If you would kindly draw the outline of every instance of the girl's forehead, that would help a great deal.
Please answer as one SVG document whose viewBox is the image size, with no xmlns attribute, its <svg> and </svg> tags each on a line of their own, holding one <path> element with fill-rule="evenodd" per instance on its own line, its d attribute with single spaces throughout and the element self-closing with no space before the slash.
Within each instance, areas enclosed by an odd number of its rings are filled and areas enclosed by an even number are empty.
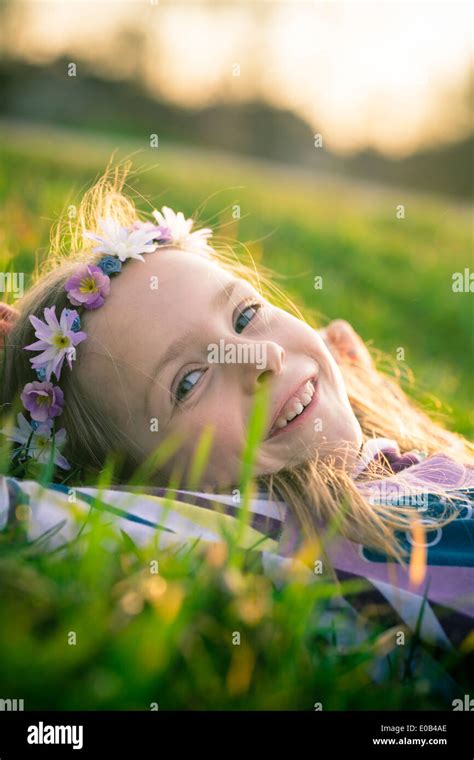
<svg viewBox="0 0 474 760">
<path fill-rule="evenodd" d="M 160 327 L 160 331 L 183 325 L 210 308 L 215 296 L 235 280 L 234 276 L 225 270 L 216 262 L 197 254 L 177 249 L 173 249 L 145 255 L 145 261 L 129 261 L 117 277 L 112 278 L 109 296 L 101 309 L 86 315 L 85 330 L 106 340 L 106 334 L 120 335 L 123 340 L 140 325 L 144 328 Z"/>
<path fill-rule="evenodd" d="M 219 287 L 221 283 L 227 283 L 233 277 L 217 262 L 204 256 L 194 253 L 177 249 L 163 250 L 145 256 L 145 262 L 133 262 L 133 271 L 129 274 L 134 278 L 136 290 L 161 292 L 164 298 L 169 290 L 181 291 L 185 289 L 189 291 L 189 286 L 192 285 L 191 291 L 196 292 Z"/>
</svg>

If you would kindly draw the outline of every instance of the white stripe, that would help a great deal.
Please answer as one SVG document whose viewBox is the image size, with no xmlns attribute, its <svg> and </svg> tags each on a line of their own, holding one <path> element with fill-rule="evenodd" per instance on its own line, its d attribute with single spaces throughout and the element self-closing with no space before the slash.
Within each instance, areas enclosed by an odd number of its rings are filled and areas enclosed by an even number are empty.
<svg viewBox="0 0 474 760">
<path fill-rule="evenodd" d="M 252 512 L 277 519 L 283 521 L 286 515 L 287 506 L 284 502 L 267 500 L 261 497 L 250 500 L 249 508 Z M 197 496 L 212 500 L 230 506 L 242 507 L 242 504 L 235 501 L 234 497 L 223 494 L 214 494 L 201 492 L 177 490 L 176 493 L 187 495 Z"/>
<path fill-rule="evenodd" d="M 424 606 L 420 628 L 420 637 L 424 640 L 432 644 L 436 644 L 446 649 L 453 649 L 452 645 L 449 640 L 435 615 L 430 605 L 428 600 L 424 601 L 422 597 L 411 592 L 370 577 L 369 580 L 387 599 L 391 605 L 410 628 L 415 632 L 420 614 L 420 609 L 424 602 Z"/>
<path fill-rule="evenodd" d="M 0 476 L 0 531 L 6 526 L 8 518 L 9 504 L 9 493 L 7 483 L 7 478 L 3 476 Z"/>
<path fill-rule="evenodd" d="M 49 543 L 49 548 L 55 548 L 73 539 L 81 526 L 72 517 L 69 507 L 68 494 L 63 492 L 44 488 L 34 481 L 22 481 L 21 487 L 30 497 L 32 504 L 31 518 L 28 523 L 28 539 L 34 540 L 58 524 L 65 521 L 64 525 Z M 137 494 L 103 490 L 102 495 L 104 500 L 134 516 L 143 518 L 173 530 L 175 534 L 156 529 L 159 537 L 166 536 L 165 543 L 172 541 L 182 541 L 199 537 L 207 541 L 217 541 L 221 539 L 217 533 L 190 520 L 165 507 L 154 499 L 149 500 L 141 496 L 137 503 Z M 137 544 L 144 544 L 150 540 L 150 535 L 156 531 L 152 526 L 147 526 L 109 512 L 103 512 L 117 529 L 121 529 L 128 533 Z M 82 510 L 85 516 L 92 507 L 81 500 L 79 495 L 82 491 L 95 497 L 99 489 L 89 488 L 76 489 L 77 496 L 73 508 Z M 133 510 L 128 511 L 134 500 Z"/>
</svg>

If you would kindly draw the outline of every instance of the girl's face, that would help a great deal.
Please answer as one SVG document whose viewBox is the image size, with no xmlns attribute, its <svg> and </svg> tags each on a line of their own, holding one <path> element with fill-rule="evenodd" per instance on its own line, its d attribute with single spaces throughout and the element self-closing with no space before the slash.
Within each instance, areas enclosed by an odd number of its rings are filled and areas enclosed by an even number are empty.
<svg viewBox="0 0 474 760">
<path fill-rule="evenodd" d="M 361 430 L 350 405 L 340 370 L 317 332 L 304 322 L 265 301 L 251 285 L 225 271 L 218 264 L 200 256 L 179 250 L 164 249 L 145 256 L 145 263 L 131 260 L 114 280 L 104 307 L 85 316 L 83 325 L 89 337 L 81 349 L 76 369 L 81 383 L 98 404 L 143 451 L 144 459 L 171 433 L 180 435 L 184 443 L 163 473 L 168 475 L 175 463 L 181 463 L 184 484 L 198 441 L 206 428 L 213 427 L 213 445 L 202 485 L 222 487 L 236 483 L 241 469 L 241 458 L 247 434 L 249 417 L 257 390 L 265 383 L 268 391 L 268 415 L 265 435 L 255 461 L 257 474 L 272 473 L 318 455 L 349 464 L 357 454 L 362 440 Z"/>
</svg>

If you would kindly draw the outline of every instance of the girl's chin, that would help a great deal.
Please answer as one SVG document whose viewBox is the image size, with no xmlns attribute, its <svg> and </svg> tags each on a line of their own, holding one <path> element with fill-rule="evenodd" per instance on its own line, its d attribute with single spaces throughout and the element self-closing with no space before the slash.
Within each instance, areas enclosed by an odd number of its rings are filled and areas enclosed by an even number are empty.
<svg viewBox="0 0 474 760">
<path fill-rule="evenodd" d="M 332 462 L 337 467 L 347 468 L 351 469 L 359 452 L 362 441 L 362 433 L 358 422 L 354 417 L 354 425 L 348 419 L 348 424 L 337 433 L 327 436 L 320 432 L 315 436 L 314 430 L 309 430 L 300 429 L 298 435 L 280 436 L 277 442 L 270 441 L 272 451 L 268 453 L 267 466 L 269 460 L 272 464 L 272 471 L 276 472 L 280 469 L 300 465 L 318 458 Z"/>
</svg>

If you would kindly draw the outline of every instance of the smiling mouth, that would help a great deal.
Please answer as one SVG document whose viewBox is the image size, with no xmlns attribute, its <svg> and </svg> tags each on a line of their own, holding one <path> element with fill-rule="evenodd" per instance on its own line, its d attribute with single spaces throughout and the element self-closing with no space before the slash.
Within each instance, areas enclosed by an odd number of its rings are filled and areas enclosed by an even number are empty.
<svg viewBox="0 0 474 760">
<path fill-rule="evenodd" d="M 312 377 L 301 384 L 301 385 L 296 391 L 292 393 L 278 413 L 273 423 L 267 438 L 272 438 L 294 429 L 305 421 L 309 416 L 318 403 L 319 397 L 319 381 L 317 377 Z"/>
</svg>

